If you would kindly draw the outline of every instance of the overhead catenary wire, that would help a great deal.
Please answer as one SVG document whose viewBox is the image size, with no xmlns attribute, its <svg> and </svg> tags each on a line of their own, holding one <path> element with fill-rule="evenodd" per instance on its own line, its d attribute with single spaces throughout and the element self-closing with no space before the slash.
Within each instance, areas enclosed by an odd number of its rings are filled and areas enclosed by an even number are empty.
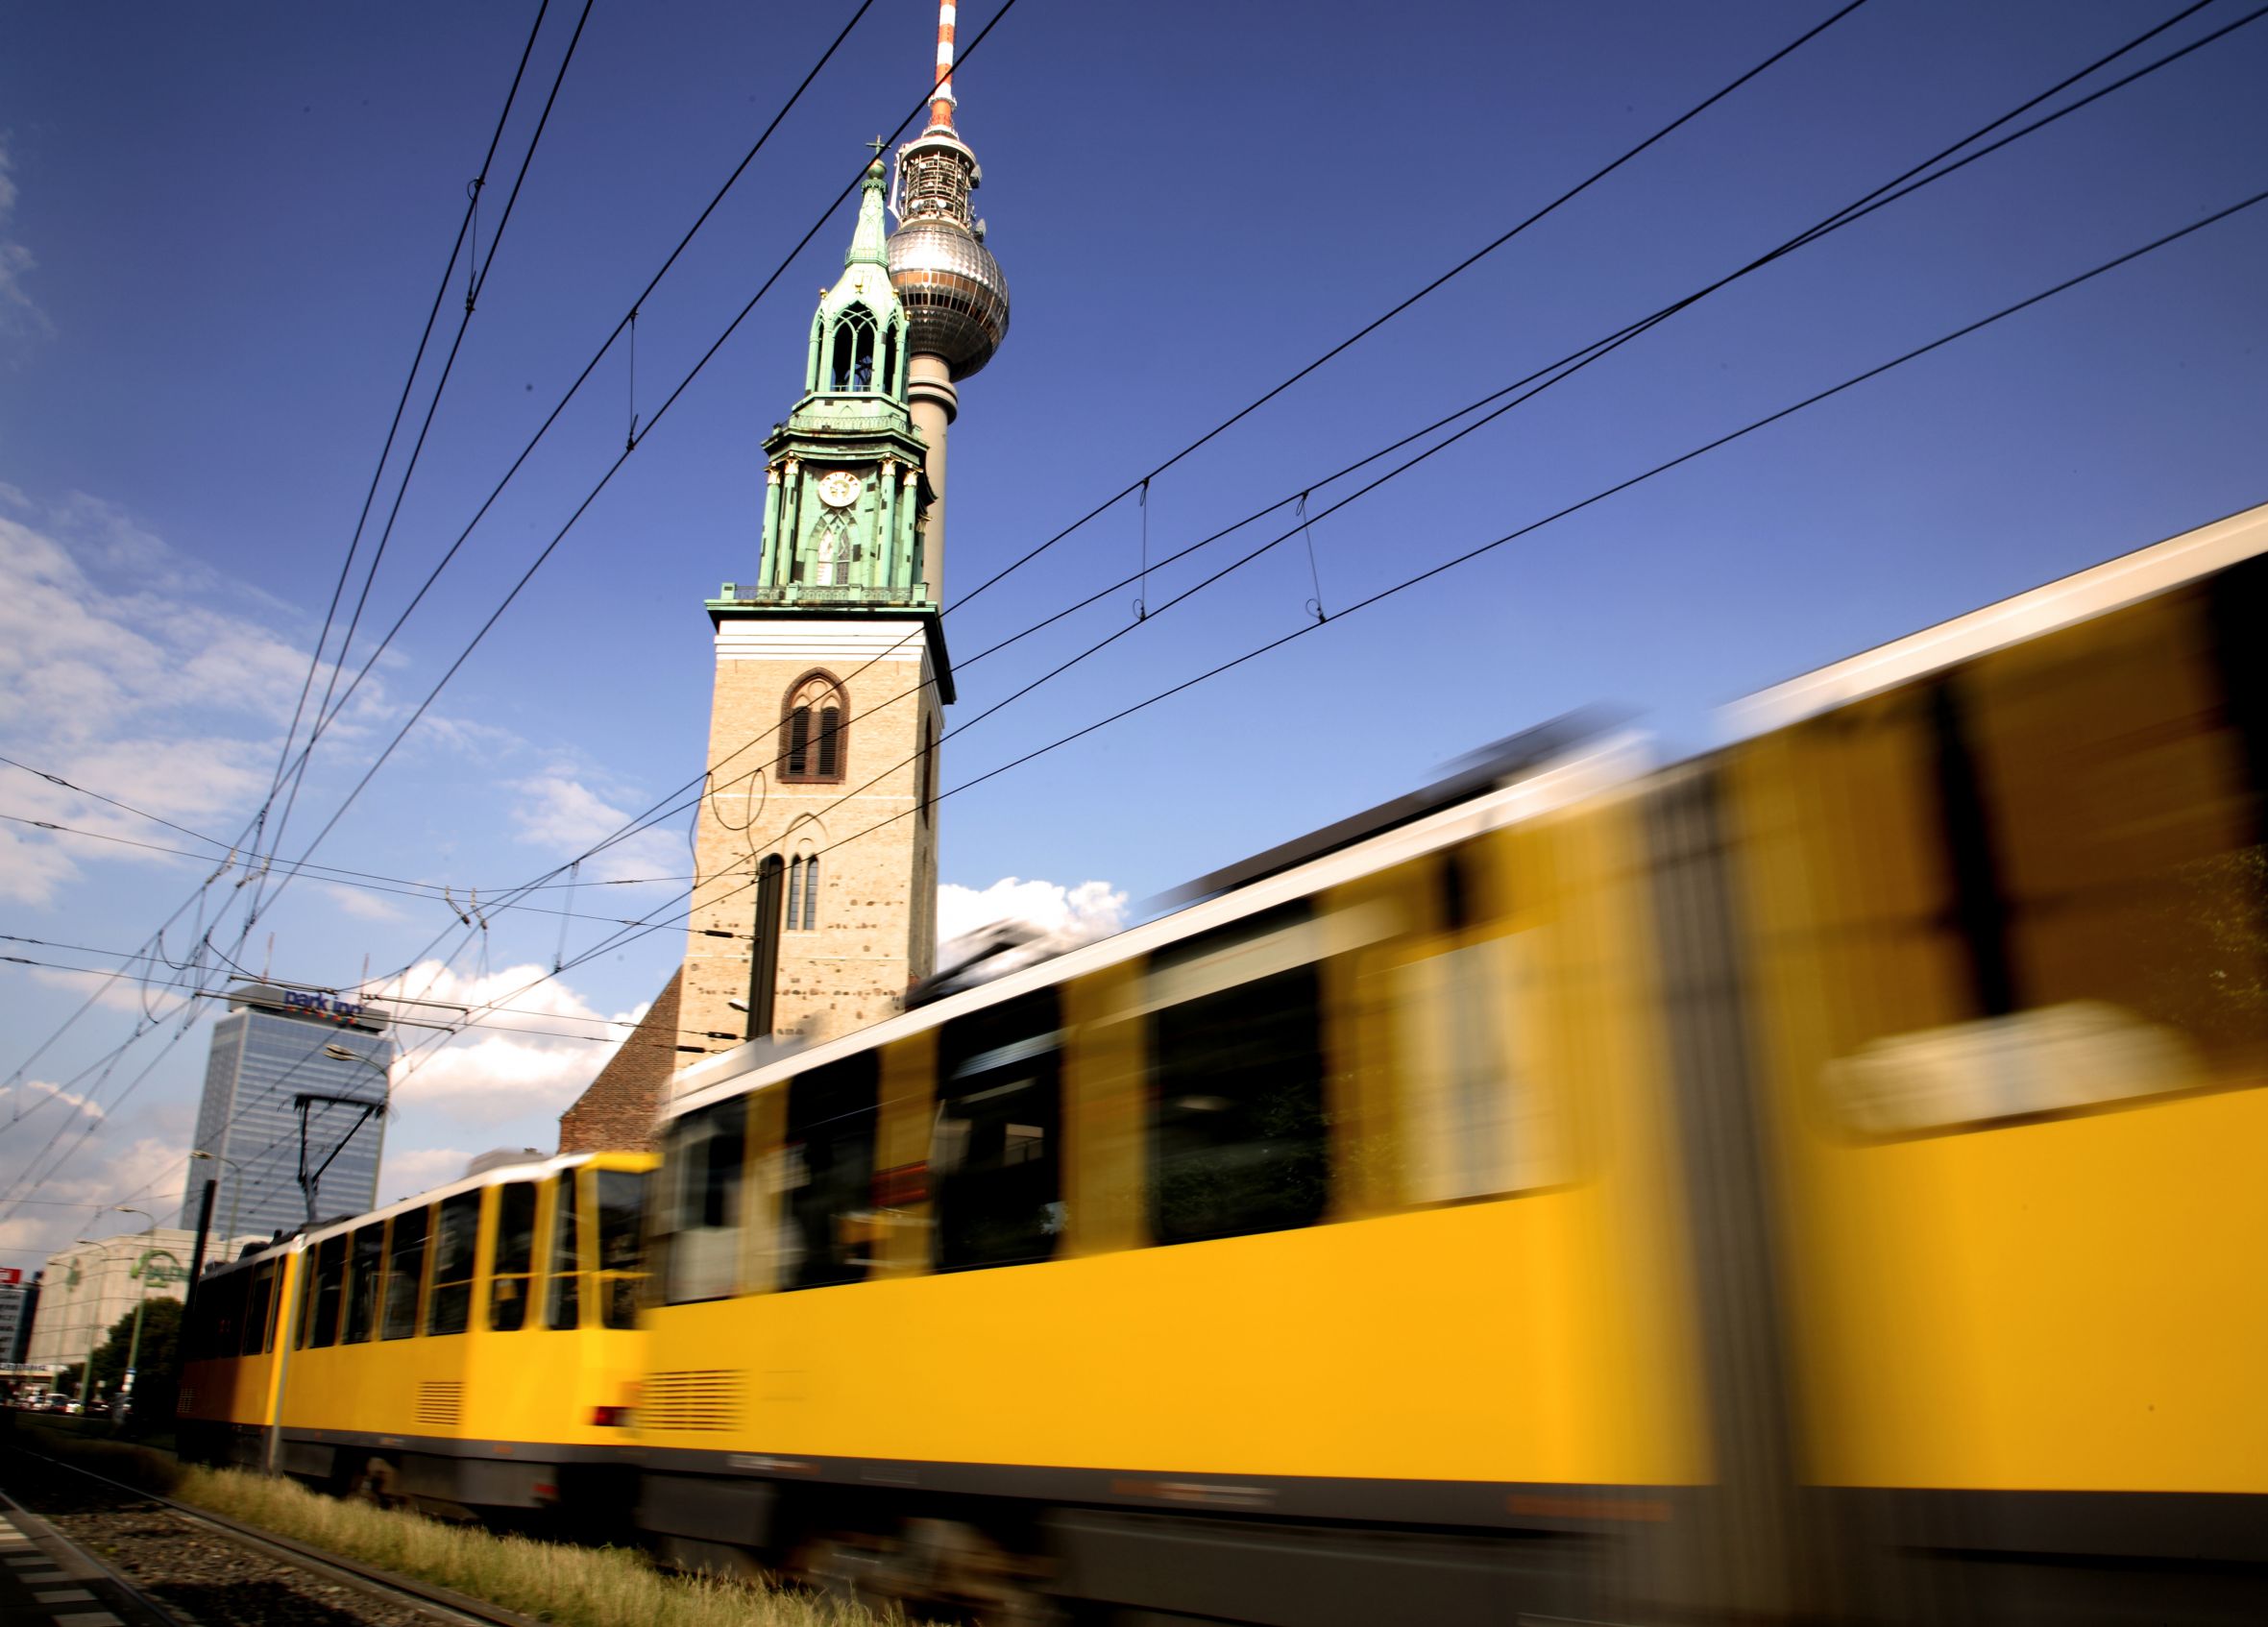
<svg viewBox="0 0 2268 1627">
<path fill-rule="evenodd" d="M 1547 388 L 1721 288 L 2066 116 L 2267 14 L 2262 7 L 1952 162 L 1944 160 L 2193 14 L 2211 0 L 2198 0 L 1850 202 L 1765 254 L 1682 298 L 1531 372 L 1312 483 L 1327 486 L 1518 391 L 1536 386 L 1326 508 L 1197 585 L 1201 590 L 1292 536 L 1303 534 L 1313 520 L 1342 508 Z M 1288 495 L 1154 564 L 1145 559 L 1139 575 L 1129 575 L 1002 639 L 958 664 L 964 670 L 1033 633 L 1146 578 L 1149 571 L 1169 565 L 1308 495 L 1310 488 Z M 1123 626 L 985 712 L 957 723 L 942 739 L 952 739 L 1132 630 Z M 688 805 L 657 806 L 584 853 L 585 858 Z M 706 777 L 777 734 L 776 724 L 744 741 L 704 771 Z M 886 707 L 907 697 L 934 680 L 926 680 L 880 703 Z M 857 789 L 864 791 L 911 761 L 909 757 Z M 1136 620 L 1145 620 L 1154 609 L 1145 603 Z M 849 675 L 854 678 L 873 665 L 871 660 Z M 855 790 L 829 805 L 840 807 Z"/>
<path fill-rule="evenodd" d="M 320 634 L 310 657 L 308 671 L 297 699 L 268 796 L 248 819 L 236 846 L 256 841 L 281 783 L 286 760 L 316 674 L 322 665 L 323 648 L 352 570 L 356 542 L 351 541 Z M 379 485 L 428 342 L 441 300 L 450 283 L 450 274 L 468 238 L 473 213 L 469 207 L 459 228 L 397 405 L 354 533 L 357 541 Z M 497 154 L 548 7 L 545 0 L 529 32 L 478 175 L 484 181 Z M 103 991 L 99 986 L 9 1075 L 9 1082 L 21 1079 L 28 1068 L 88 1011 L 93 1009 Z M 197 905 L 211 883 L 207 882 L 162 922 L 153 938 Z"/>
<path fill-rule="evenodd" d="M 1852 0 L 1820 23 L 1816 25 L 1747 71 L 1671 121 L 1614 160 L 1570 189 L 1559 198 L 1549 204 L 1526 219 L 1506 231 L 1494 243 L 1485 247 L 1428 285 L 1378 318 L 1367 327 L 1311 363 L 1299 374 L 1289 378 L 1193 443 L 1160 468 L 1169 467 L 1190 451 L 1223 431 L 1233 424 L 1295 383 L 1302 377 L 1314 371 L 1364 336 L 1410 306 L 1481 258 L 1544 217 L 1644 151 L 1739 87 L 1764 71 L 1816 36 L 1859 8 L 1866 0 Z M 476 631 L 465 649 L 444 673 L 411 719 L 382 751 L 378 759 L 350 791 L 345 801 L 318 835 L 314 842 L 310 843 L 307 852 L 311 852 L 336 824 L 345 812 L 391 754 L 440 691 L 450 680 L 457 669 L 481 641 L 529 579 L 538 571 L 593 500 L 611 479 L 628 455 L 627 450 L 610 465 L 591 493 L 571 516 L 522 577 L 507 594 L 504 602 L 491 618 Z M 682 392 L 706 365 L 716 352 L 737 328 L 747 312 L 787 268 L 784 262 L 779 271 L 775 271 L 743 310 L 726 328 L 724 332 L 687 375 L 646 425 L 647 431 L 665 414 Z M 964 61 L 980 47 L 988 34 L 1013 6 L 1014 0 L 1006 1 L 970 42 L 961 56 Z M 1057 537 L 1000 572 L 980 586 L 979 592 L 1000 579 L 1007 572 L 1035 558 L 1055 541 L 1070 533 L 1067 529 Z M 894 139 L 927 106 L 926 95 L 923 103 L 901 120 L 889 139 Z M 816 223 L 805 238 L 790 255 L 790 260 L 795 256 L 823 223 L 824 218 Z M 855 178 L 843 190 L 830 206 L 829 215 L 859 182 Z M 1127 494 L 1123 491 L 1115 497 L 1094 510 L 1092 514 L 1098 514 Z M 451 546 L 451 554 L 463 542 L 461 535 L 457 544 Z M 367 663 L 363 669 L 364 674 L 371 668 Z M 963 602 L 969 597 L 975 596 L 974 593 L 964 596 Z M 558 872 L 549 872 L 545 880 Z M 350 684 L 348 692 L 351 695 L 354 685 Z M 473 523 L 476 524 L 479 518 L 477 513 Z M 414 609 L 416 600 L 413 598 L 410 608 Z M 517 461 L 513 467 L 515 472 L 519 466 Z M 343 695 L 339 704 L 346 704 Z M 486 507 L 484 503 L 481 513 L 485 513 Z M 443 566 L 448 562 L 445 555 Z M 631 309 L 638 308 L 635 303 Z M 511 476 L 507 472 L 506 480 Z M 591 364 L 595 366 L 597 358 Z M 420 589 L 421 597 L 424 591 Z"/>
<path fill-rule="evenodd" d="M 1148 482 L 1463 273 L 1858 9 L 1866 0 L 1851 1 L 1661 127 L 1392 307 L 1222 422 L 1212 426 L 1178 452 L 1001 570 L 941 613 L 947 616 L 1134 493 L 1146 493 Z M 578 856 L 585 861 L 631 829 L 643 829 L 654 819 L 683 810 L 674 800 L 708 779 L 721 762 L 634 818 L 629 827 Z M 1007 10 L 1006 4 L 962 54 L 963 62 Z M 854 678 L 891 653 L 886 649 L 864 663 L 850 674 Z M 538 879 L 547 882 L 566 867 L 561 865 Z M 1136 602 L 1136 620 L 1144 619 L 1147 609 Z M 671 804 L 667 814 L 655 814 L 664 804 Z M 748 748 L 746 742 L 724 761 Z"/>
<path fill-rule="evenodd" d="M 509 193 L 476 277 L 471 276 L 476 255 L 467 255 L 469 280 L 463 315 L 427 403 L 376 545 L 341 644 L 341 662 L 333 664 L 309 739 L 309 751 L 301 755 L 273 831 L 265 833 L 268 852 L 279 852 L 305 775 L 315 733 L 320 730 L 346 654 L 350 649 L 450 378 L 469 332 L 479 289 L 485 285 L 589 18 L 594 0 L 585 0 L 526 148 L 523 152 Z M 263 871 L 244 911 L 247 935 L 261 912 L 267 874 Z M 481 182 L 476 182 L 471 188 L 476 211 Z"/>
<path fill-rule="evenodd" d="M 872 0 L 864 0 L 857 11 L 831 43 L 817 64 L 807 73 L 761 136 L 743 158 L 723 186 L 719 189 L 665 261 L 634 304 L 642 304 L 645 298 L 660 280 L 717 207 L 726 193 L 744 171 L 780 123 L 800 98 L 858 22 L 870 8 Z M 6 1082 L 12 1082 L 21 1078 L 31 1065 L 90 1010 L 94 1008 L 104 991 L 99 987 L 90 992 L 85 1002 L 72 1011 L 12 1073 Z M 278 789 L 282 783 L 283 771 L 280 771 L 272 783 L 270 794 L 247 821 L 245 831 L 240 842 L 251 840 L 263 829 L 267 814 L 273 805 Z M 545 422 L 544 429 L 548 429 L 565 408 L 566 404 L 602 357 L 611 342 L 611 336 L 607 345 L 602 345 L 599 351 L 587 365 L 569 393 Z M 202 887 L 160 923 L 160 932 L 193 908 L 203 896 L 206 889 Z M 338 599 L 343 594 L 347 573 L 351 569 L 351 557 L 349 564 L 343 567 L 339 586 L 334 594 L 330 611 L 327 614 L 326 626 L 335 616 Z M 296 718 L 300 709 L 304 709 L 306 689 L 311 688 L 313 671 L 320 665 L 321 647 L 319 643 L 314 660 L 310 667 L 310 674 L 295 712 Z M 315 728 L 310 731 L 309 739 L 301 748 L 300 760 L 304 764 L 307 752 L 311 751 L 315 735 L 323 725 L 320 719 Z M 534 449 L 535 442 L 531 441 L 505 477 L 507 481 Z M 355 680 L 357 684 L 383 652 L 384 644 L 382 643 Z M 374 473 L 371 490 L 374 496 L 385 466 L 385 457 L 381 456 L 378 470 Z M 333 718 L 343 708 L 352 692 L 350 685 L 349 695 L 340 697 L 330 712 Z M 414 365 L 409 378 L 404 385 L 404 401 L 415 377 L 416 372 Z M 387 637 L 388 642 L 399 631 L 400 623 L 399 619 L 394 628 L 389 630 Z M 491 498 L 482 505 L 481 514 L 494 502 L 496 494 L 492 493 Z M 369 505 L 373 498 L 366 498 L 364 516 L 366 522 Z M 441 285 L 445 291 L 448 284 L 447 267 Z M 492 140 L 489 159 L 493 160 L 496 141 Z M 531 31 L 529 49 L 531 50 L 535 32 Z M 397 429 L 402 409 L 397 407 Z M 284 755 L 288 758 L 290 749 L 287 741 Z M 389 446 L 396 430 L 389 430 Z M 463 240 L 464 228 L 460 227 L 460 245 Z M 491 261 L 493 262 L 494 243 L 492 238 L 491 249 Z M 244 935 L 249 936 L 250 926 L 248 922 Z M 483 174 L 487 172 L 488 162 L 484 161 Z M 520 81 L 517 74 L 514 81 L 515 88 Z M 537 440 L 541 439 L 543 430 L 539 428 Z M 523 53 L 523 72 L 526 54 Z M 500 482 L 497 490 L 500 494 L 503 486 Z M 452 250 L 451 266 L 456 257 Z M 1015 0 L 1007 0 L 1007 5 L 1012 5 Z M 500 136 L 503 120 L 500 119 Z M 469 224 L 471 217 L 469 210 L 466 219 Z M 476 515 L 474 523 L 477 523 L 479 516 Z M 463 540 L 461 535 L 457 542 L 460 546 Z M 466 535 L 470 533 L 472 526 L 468 525 Z M 358 522 L 357 535 L 362 522 Z M 1008 6 L 1004 5 L 1002 9 L 1004 13 Z M 456 550 L 452 545 L 451 555 Z M 541 18 L 539 14 L 538 24 L 540 28 Z M 428 317 L 428 328 L 432 319 Z M 413 599 L 411 609 L 416 603 Z"/>
<path fill-rule="evenodd" d="M 411 596 L 344 690 L 318 718 L 296 766 L 302 772 L 318 738 L 338 716 L 496 502 L 619 339 L 634 329 L 635 315 L 723 198 L 822 70 L 873 1 L 866 0 L 787 100 L 732 174 L 663 262 L 622 318 L 603 341 Z M 576 509 L 444 674 L 401 731 L 354 788 L 307 849 L 311 854 L 457 670 L 631 454 L 638 437 L 634 436 Z M 648 434 L 680 394 L 809 242 L 854 186 L 855 180 L 833 202 L 677 387 L 642 427 Z M 1006 0 L 994 23 L 1016 0 Z"/>
<path fill-rule="evenodd" d="M 486 182 L 548 12 L 549 0 L 541 0 L 477 175 L 471 183 L 472 193 L 401 389 L 311 654 L 307 672 L 289 720 L 271 783 L 270 798 L 280 792 L 293 744 L 352 571 L 354 561 L 403 419 L 458 258 L 463 254 L 476 215 L 477 192 Z"/>
<path fill-rule="evenodd" d="M 951 791 L 944 794 L 953 794 L 957 793 L 959 789 L 970 789 L 966 786 L 962 786 L 963 787 L 960 787 L 954 788 L 953 791 Z M 1239 658 L 1240 661 L 1244 659 L 1250 659 L 1249 655 L 1248 657 Z M 1366 599 L 1365 603 L 1372 602 L 1374 601 L 1367 601 Z M 1047 749 L 1052 749 L 1052 747 L 1048 747 L 1050 748 L 1044 748 Z M 2061 114 L 2059 114 L 2055 116 L 2061 116 Z M 990 777 L 991 776 L 988 775 L 987 778 Z M 2248 20 L 2252 20 L 2249 18 L 2245 19 Z M 2182 14 L 2188 14 L 2185 12 Z M 2066 110 L 2066 111 L 2071 109 L 2063 109 Z M 1303 629 L 1303 631 L 1306 630 L 1307 629 Z M 999 771 L 1000 770 L 995 770 L 995 772 Z M 2196 8 L 2190 8 L 2193 10 Z M 2236 25 L 2231 25 L 2233 26 L 2238 26 Z M 843 838 L 846 839 L 851 839 L 849 838 Z M 1963 160 L 1964 162 L 1968 160 Z M 2255 13 L 2256 15 L 2258 13 Z M 2165 25 L 2161 25 L 2159 26 L 2163 26 Z M 1982 155 L 1978 155 L 1976 156 L 1980 156 Z M 1254 653 L 1257 653 L 1259 652 L 1256 652 Z M 972 784 L 975 782 L 971 782 Z M 839 845 L 841 844 L 837 844 L 835 845 Z M 2100 92 L 2097 93 L 2100 94 Z M 1269 646 L 1272 647 L 1274 646 Z"/>
<path fill-rule="evenodd" d="M 1326 622 L 1306 622 L 1301 626 L 938 793 L 939 801 L 967 790 L 1331 625 L 1554 523 L 2055 297 L 2268 201 L 2268 189 L 2254 194 L 1983 317 L 1532 522 L 1355 600 Z M 568 968 L 652 932 L 689 920 L 692 911 L 605 939 L 568 963 Z M 910 816 L 910 811 L 889 816 L 817 849 L 820 856 Z M 756 884 L 749 881 L 732 890 L 744 891 Z"/>
</svg>

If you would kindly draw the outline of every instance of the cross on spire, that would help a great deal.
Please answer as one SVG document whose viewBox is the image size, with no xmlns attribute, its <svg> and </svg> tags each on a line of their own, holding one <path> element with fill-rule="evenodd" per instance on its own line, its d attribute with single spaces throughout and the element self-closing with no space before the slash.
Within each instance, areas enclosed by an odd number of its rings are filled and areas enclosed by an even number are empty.
<svg viewBox="0 0 2268 1627">
<path fill-rule="evenodd" d="M 873 151 L 876 158 L 880 158 L 887 145 L 886 138 L 879 134 L 866 143 Z"/>
</svg>

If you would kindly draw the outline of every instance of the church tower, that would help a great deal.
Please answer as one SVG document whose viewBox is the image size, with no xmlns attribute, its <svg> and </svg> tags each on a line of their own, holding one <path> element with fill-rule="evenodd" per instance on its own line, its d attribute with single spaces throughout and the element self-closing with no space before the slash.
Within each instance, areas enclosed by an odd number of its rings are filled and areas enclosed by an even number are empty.
<svg viewBox="0 0 2268 1627">
<path fill-rule="evenodd" d="M 760 1036 L 813 1039 L 860 1028 L 900 1009 L 905 989 L 933 971 L 936 935 L 938 742 L 954 688 L 940 622 L 944 434 L 958 407 L 954 383 L 983 366 L 1007 329 L 1007 289 L 966 205 L 980 171 L 951 128 L 951 3 L 941 6 L 938 73 L 929 127 L 898 152 L 898 232 L 887 232 L 885 167 L 878 157 L 864 176 L 857 223 L 841 278 L 822 297 L 810 328 L 801 398 L 767 439 L 762 539 L 754 581 L 730 583 L 708 604 L 717 659 L 706 787 L 695 835 L 695 870 L 677 1023 L 681 1062 Z"/>
</svg>

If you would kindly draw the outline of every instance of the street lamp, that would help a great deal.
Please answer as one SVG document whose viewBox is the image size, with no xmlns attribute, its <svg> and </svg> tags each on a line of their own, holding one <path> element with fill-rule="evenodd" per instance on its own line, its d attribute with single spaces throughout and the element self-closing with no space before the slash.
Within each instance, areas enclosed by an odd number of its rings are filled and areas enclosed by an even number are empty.
<svg viewBox="0 0 2268 1627">
<path fill-rule="evenodd" d="M 144 1311 L 147 1300 L 147 1288 L 155 1274 L 146 1271 L 154 1257 L 161 1257 L 172 1263 L 175 1273 L 185 1275 L 177 1256 L 164 1249 L 151 1248 L 141 1253 L 129 1275 L 141 1282 L 137 1292 L 134 1330 L 130 1346 L 129 1361 L 122 1388 L 123 1403 L 118 1421 L 123 1422 L 133 1410 Z"/>
</svg>

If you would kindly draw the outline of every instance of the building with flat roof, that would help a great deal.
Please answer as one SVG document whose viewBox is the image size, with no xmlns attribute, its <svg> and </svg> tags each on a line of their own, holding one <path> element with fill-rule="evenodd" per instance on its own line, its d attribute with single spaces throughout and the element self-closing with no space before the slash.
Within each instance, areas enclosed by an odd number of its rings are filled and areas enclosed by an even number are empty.
<svg viewBox="0 0 2268 1627">
<path fill-rule="evenodd" d="M 115 1323 L 143 1299 L 183 1299 L 195 1246 L 194 1229 L 155 1227 L 74 1246 L 50 1257 L 41 1275 L 37 1299 L 22 1361 L 35 1365 L 67 1366 L 85 1362 Z M 255 1237 L 224 1238 L 216 1229 L 208 1242 L 208 1260 L 224 1257 Z"/>
<path fill-rule="evenodd" d="M 217 1179 L 212 1233 L 267 1235 L 307 1224 L 310 1202 L 302 1183 L 303 1167 L 313 1181 L 313 1211 L 317 1219 L 352 1215 L 375 1206 L 390 1070 L 396 1052 L 383 1014 L 332 995 L 246 983 L 230 991 L 228 1013 L 215 1026 L 180 1224 L 194 1228 L 206 1178 Z"/>
</svg>

